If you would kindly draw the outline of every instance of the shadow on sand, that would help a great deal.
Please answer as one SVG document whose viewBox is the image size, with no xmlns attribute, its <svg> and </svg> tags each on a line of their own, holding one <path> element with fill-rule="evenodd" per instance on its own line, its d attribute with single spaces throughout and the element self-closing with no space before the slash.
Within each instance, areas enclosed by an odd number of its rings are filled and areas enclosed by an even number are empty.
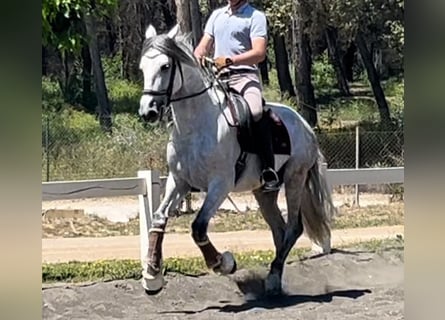
<svg viewBox="0 0 445 320">
<path fill-rule="evenodd" d="M 242 304 L 229 304 L 222 306 L 211 306 L 198 310 L 186 310 L 164 311 L 158 313 L 165 314 L 170 314 L 174 313 L 179 314 L 195 314 L 207 311 L 208 310 L 218 310 L 219 312 L 232 313 L 236 313 L 245 311 L 256 308 L 270 309 L 290 307 L 291 306 L 295 306 L 299 304 L 313 302 L 324 303 L 331 302 L 334 297 L 341 297 L 345 298 L 356 299 L 372 291 L 368 289 L 350 289 L 348 290 L 336 290 L 324 294 L 314 295 L 288 295 L 284 294 L 271 297 L 261 297 L 255 300 L 247 301 Z"/>
<path fill-rule="evenodd" d="M 195 314 L 204 312 L 210 310 L 216 310 L 220 312 L 231 313 L 236 313 L 258 308 L 268 309 L 283 308 L 294 306 L 301 304 L 314 302 L 323 303 L 327 303 L 332 301 L 334 297 L 357 299 L 372 292 L 368 289 L 358 289 L 332 290 L 326 287 L 323 293 L 313 295 L 305 294 L 292 294 L 283 292 L 281 295 L 269 296 L 265 294 L 264 280 L 267 273 L 254 271 L 248 271 L 238 276 L 235 275 L 231 277 L 245 297 L 245 302 L 240 304 L 230 304 L 231 301 L 219 301 L 219 303 L 226 305 L 211 306 L 198 310 L 181 310 L 163 311 L 158 313 L 165 314 Z M 337 249 L 333 249 L 329 255 L 336 254 L 350 255 L 357 256 L 361 253 L 365 253 L 372 252 L 367 250 L 359 251 L 353 251 Z M 300 261 L 317 259 L 327 255 L 325 254 L 318 254 L 310 256 L 298 260 Z"/>
</svg>

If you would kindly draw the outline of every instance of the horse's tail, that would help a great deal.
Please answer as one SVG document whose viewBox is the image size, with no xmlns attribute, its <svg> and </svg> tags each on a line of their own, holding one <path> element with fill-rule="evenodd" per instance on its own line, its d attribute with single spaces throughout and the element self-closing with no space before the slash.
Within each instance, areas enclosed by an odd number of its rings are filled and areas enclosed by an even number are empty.
<svg viewBox="0 0 445 320">
<path fill-rule="evenodd" d="M 330 190 L 327 183 L 326 178 L 323 174 L 322 165 L 325 159 L 319 150 L 317 161 L 309 171 L 307 180 L 304 188 L 301 206 L 301 212 L 303 220 L 304 229 L 308 237 L 314 242 L 325 250 L 326 246 L 330 246 L 331 226 L 331 222 L 336 210 L 335 206 L 333 204 Z"/>
</svg>

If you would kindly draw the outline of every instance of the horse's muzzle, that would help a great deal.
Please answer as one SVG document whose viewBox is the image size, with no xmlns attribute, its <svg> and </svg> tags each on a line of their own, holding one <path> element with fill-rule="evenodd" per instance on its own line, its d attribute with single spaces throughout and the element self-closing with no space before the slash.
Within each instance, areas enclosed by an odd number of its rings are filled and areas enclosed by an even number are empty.
<svg viewBox="0 0 445 320">
<path fill-rule="evenodd" d="M 162 98 L 161 99 L 157 97 L 151 99 L 147 96 L 143 96 L 140 103 L 139 114 L 144 121 L 149 122 L 155 122 L 159 120 L 164 102 Z"/>
<path fill-rule="evenodd" d="M 154 122 L 158 120 L 159 118 L 159 114 L 158 112 L 154 110 L 151 110 L 147 113 L 142 115 L 141 118 L 146 122 Z"/>
</svg>

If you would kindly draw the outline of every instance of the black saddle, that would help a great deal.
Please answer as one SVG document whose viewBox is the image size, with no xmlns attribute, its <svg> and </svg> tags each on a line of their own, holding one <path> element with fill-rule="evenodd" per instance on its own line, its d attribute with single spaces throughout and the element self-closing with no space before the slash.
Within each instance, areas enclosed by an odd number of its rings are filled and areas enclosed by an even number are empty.
<svg viewBox="0 0 445 320">
<path fill-rule="evenodd" d="M 245 152 L 257 154 L 258 152 L 258 144 L 263 143 L 254 135 L 254 131 L 252 126 L 253 122 L 253 118 L 247 103 L 245 99 L 240 94 L 231 88 L 229 91 L 229 96 L 227 99 L 226 118 L 228 119 L 229 125 L 237 127 L 238 131 L 238 141 L 242 150 Z M 290 155 L 291 150 L 289 134 L 286 127 L 280 118 L 271 108 L 266 106 L 265 100 L 263 98 L 263 117 L 267 117 L 271 123 L 273 142 L 273 146 L 274 154 L 279 154 Z"/>
</svg>

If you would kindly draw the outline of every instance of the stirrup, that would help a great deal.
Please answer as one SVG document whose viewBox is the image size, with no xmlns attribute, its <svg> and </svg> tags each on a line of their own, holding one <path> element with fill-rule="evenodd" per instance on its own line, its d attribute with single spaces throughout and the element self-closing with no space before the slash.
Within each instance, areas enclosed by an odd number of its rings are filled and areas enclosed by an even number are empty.
<svg viewBox="0 0 445 320">
<path fill-rule="evenodd" d="M 262 189 L 265 192 L 278 191 L 280 188 L 280 181 L 276 171 L 271 168 L 267 168 L 262 171 L 262 178 L 264 183 Z"/>
</svg>

